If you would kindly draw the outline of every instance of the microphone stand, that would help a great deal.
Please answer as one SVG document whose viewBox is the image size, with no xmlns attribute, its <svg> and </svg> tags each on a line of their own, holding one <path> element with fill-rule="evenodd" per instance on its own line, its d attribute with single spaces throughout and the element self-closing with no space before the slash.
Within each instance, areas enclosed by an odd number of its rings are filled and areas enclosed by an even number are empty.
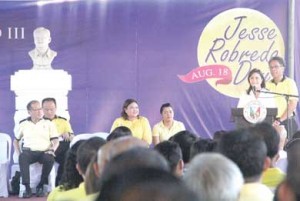
<svg viewBox="0 0 300 201">
<path fill-rule="evenodd" d="M 285 97 L 287 109 L 286 108 L 287 112 L 286 111 L 287 115 L 286 113 L 287 129 L 287 137 L 289 141 L 291 137 L 290 135 L 292 134 L 288 133 L 291 131 L 291 127 L 289 117 L 289 112 L 288 108 L 289 98 L 292 97 L 299 98 L 299 96 L 295 95 L 287 94 L 283 93 L 279 93 L 266 91 L 259 90 L 255 90 L 256 92 L 260 92 L 263 93 L 276 95 L 283 96 Z"/>
</svg>

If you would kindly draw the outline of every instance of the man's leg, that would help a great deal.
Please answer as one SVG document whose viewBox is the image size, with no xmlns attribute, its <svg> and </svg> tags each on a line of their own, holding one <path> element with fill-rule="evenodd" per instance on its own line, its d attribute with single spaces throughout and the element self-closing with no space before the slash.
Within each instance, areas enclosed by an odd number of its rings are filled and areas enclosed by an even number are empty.
<svg viewBox="0 0 300 201">
<path fill-rule="evenodd" d="M 42 155 L 39 161 L 42 165 L 42 170 L 41 179 L 39 185 L 49 184 L 48 183 L 48 177 L 50 173 L 54 163 L 54 156 L 50 154 L 42 153 Z"/>
<path fill-rule="evenodd" d="M 55 156 L 55 161 L 59 164 L 57 172 L 56 180 L 55 185 L 58 186 L 61 179 L 62 173 L 63 175 L 64 164 L 66 153 L 69 150 L 70 142 L 62 141 L 60 141 L 59 147 L 57 149 L 55 153 L 56 157 Z"/>
<path fill-rule="evenodd" d="M 32 196 L 31 195 L 30 180 L 29 165 L 37 161 L 37 157 L 36 153 L 29 150 L 23 150 L 23 151 L 19 156 L 19 163 L 21 176 L 22 180 L 22 184 L 25 186 L 26 190 L 26 191 L 23 195 L 23 197 L 27 198 Z"/>
<path fill-rule="evenodd" d="M 48 184 L 48 177 L 50 173 L 54 163 L 54 156 L 50 154 L 45 154 L 47 153 L 42 152 L 40 156 L 39 164 L 40 162 L 42 165 L 42 172 L 40 181 L 37 187 L 36 188 L 36 194 L 38 197 L 42 197 L 45 196 L 44 188 L 44 184 Z"/>
</svg>

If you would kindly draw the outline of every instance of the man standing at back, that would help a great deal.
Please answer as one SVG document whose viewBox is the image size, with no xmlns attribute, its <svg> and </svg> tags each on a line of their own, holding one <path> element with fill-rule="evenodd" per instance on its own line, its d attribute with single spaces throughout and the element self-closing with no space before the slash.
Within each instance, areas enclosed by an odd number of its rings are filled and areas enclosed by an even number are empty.
<svg viewBox="0 0 300 201">
<path fill-rule="evenodd" d="M 66 153 L 69 148 L 70 144 L 70 142 L 73 138 L 74 137 L 72 128 L 68 120 L 62 117 L 56 115 L 57 105 L 56 107 L 56 102 L 55 98 L 46 98 L 42 100 L 42 106 L 44 114 L 44 119 L 47 119 L 51 121 L 56 125 L 57 131 L 59 135 L 59 142 L 60 140 L 59 146 L 55 152 L 55 161 L 59 163 L 56 180 L 56 186 L 59 185 L 60 180 L 63 172 L 63 169 L 65 158 Z"/>
<path fill-rule="evenodd" d="M 19 156 L 19 163 L 22 180 L 22 184 L 24 185 L 26 189 L 23 195 L 24 198 L 28 198 L 32 196 L 30 185 L 30 175 L 29 168 L 30 164 L 37 162 L 43 164 L 41 178 L 39 183 L 36 189 L 36 194 L 39 198 L 45 195 L 44 189 L 44 185 L 48 183 L 48 177 L 53 166 L 54 160 L 54 153 L 57 148 L 59 144 L 58 138 L 58 134 L 54 124 L 50 121 L 42 118 L 42 110 L 41 106 L 39 102 L 34 100 L 27 103 L 27 109 L 30 117 L 21 121 L 18 128 L 15 133 L 14 146 L 16 152 Z M 23 137 L 23 144 L 21 148 L 19 143 Z"/>
<path fill-rule="evenodd" d="M 288 139 L 291 139 L 293 134 L 296 132 L 298 127 L 294 118 L 297 105 L 298 101 L 298 98 L 292 96 L 298 96 L 298 90 L 296 84 L 294 80 L 284 75 L 285 65 L 284 60 L 280 57 L 272 57 L 269 62 L 269 66 L 270 72 L 273 78 L 271 81 L 267 82 L 267 89 L 274 93 L 293 95 L 288 97 L 281 95 L 275 95 L 275 100 L 278 110 L 277 117 L 273 125 L 284 125 L 288 133 Z"/>
</svg>

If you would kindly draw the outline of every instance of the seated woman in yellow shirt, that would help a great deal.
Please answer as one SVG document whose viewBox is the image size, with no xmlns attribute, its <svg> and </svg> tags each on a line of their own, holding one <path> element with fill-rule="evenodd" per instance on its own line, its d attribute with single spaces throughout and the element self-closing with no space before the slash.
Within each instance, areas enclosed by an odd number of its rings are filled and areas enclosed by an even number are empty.
<svg viewBox="0 0 300 201">
<path fill-rule="evenodd" d="M 150 145 L 152 143 L 151 128 L 149 122 L 147 118 L 139 115 L 139 107 L 137 101 L 133 99 L 126 99 L 124 103 L 122 108 L 121 117 L 117 118 L 113 123 L 111 130 L 112 132 L 116 127 L 123 126 L 128 127 L 131 131 L 133 136 L 143 140 L 147 142 Z"/>
<path fill-rule="evenodd" d="M 162 105 L 160 109 L 160 113 L 162 116 L 162 120 L 153 127 L 153 142 L 155 145 L 162 141 L 168 140 L 171 137 L 177 133 L 186 129 L 183 123 L 179 121 L 174 120 L 174 112 L 172 107 L 170 103 L 166 103 Z"/>
</svg>

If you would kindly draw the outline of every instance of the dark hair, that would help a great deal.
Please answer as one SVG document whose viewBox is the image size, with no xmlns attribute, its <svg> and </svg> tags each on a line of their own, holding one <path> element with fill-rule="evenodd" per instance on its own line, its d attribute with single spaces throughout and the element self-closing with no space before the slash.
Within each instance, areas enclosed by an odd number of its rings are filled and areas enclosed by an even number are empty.
<svg viewBox="0 0 300 201">
<path fill-rule="evenodd" d="M 106 140 L 108 141 L 119 138 L 119 137 L 128 136 L 132 136 L 132 134 L 131 130 L 127 127 L 123 126 L 118 126 L 120 127 L 117 127 L 108 135 Z"/>
<path fill-rule="evenodd" d="M 169 139 L 170 141 L 177 142 L 179 145 L 182 151 L 183 159 L 184 163 L 188 163 L 190 160 L 190 148 L 192 144 L 196 141 L 198 137 L 189 131 L 185 130 L 177 133 Z"/>
<path fill-rule="evenodd" d="M 76 163 L 77 163 L 76 159 L 78 147 L 86 140 L 79 140 L 70 148 L 69 149 L 66 154 L 66 158 L 64 164 L 63 172 L 62 177 L 60 183 L 60 189 L 64 191 L 71 190 L 69 189 L 77 188 L 79 185 L 83 180 L 82 176 L 79 173 L 76 168 Z"/>
<path fill-rule="evenodd" d="M 265 88 L 265 86 L 266 88 L 265 79 L 262 72 L 258 69 L 256 68 L 253 69 L 249 72 L 248 77 L 247 79 L 249 84 L 250 84 L 250 77 L 255 73 L 259 74 L 262 80 L 261 87 L 261 88 Z M 248 95 L 252 89 L 252 86 L 250 85 L 246 92 L 247 92 Z"/>
<path fill-rule="evenodd" d="M 267 156 L 271 158 L 271 159 L 275 157 L 277 154 L 279 150 L 279 147 L 280 137 L 275 128 L 271 125 L 269 123 L 263 122 L 264 123 L 259 123 L 257 124 L 252 128 L 249 130 L 254 134 L 256 134 L 260 136 L 264 141 L 266 145 L 267 149 Z"/>
<path fill-rule="evenodd" d="M 51 97 L 47 97 L 49 98 L 44 98 L 42 101 L 42 105 L 46 102 L 53 102 L 55 105 L 56 107 L 56 99 Z"/>
<path fill-rule="evenodd" d="M 32 108 L 32 104 L 37 103 L 39 103 L 39 101 L 35 100 L 30 101 L 27 105 L 27 109 L 29 112 Z"/>
<path fill-rule="evenodd" d="M 164 141 L 159 143 L 153 148 L 156 150 L 168 161 L 171 171 L 172 172 L 174 172 L 180 160 L 182 160 L 182 152 L 180 147 L 178 143 L 169 141 Z"/>
<path fill-rule="evenodd" d="M 128 116 L 126 112 L 125 113 L 125 109 L 127 109 L 127 108 L 131 103 L 135 103 L 138 104 L 138 102 L 134 99 L 127 99 L 127 101 L 126 99 L 124 103 L 123 103 L 121 115 L 125 120 L 128 120 Z"/>
<path fill-rule="evenodd" d="M 190 160 L 196 156 L 198 154 L 206 152 L 211 152 L 215 151 L 217 144 L 217 142 L 211 139 L 198 139 L 198 140 L 194 142 L 191 146 L 190 151 Z"/>
<path fill-rule="evenodd" d="M 165 103 L 161 105 L 163 106 L 160 107 L 160 114 L 162 114 L 164 108 L 169 107 L 173 108 L 171 107 L 173 106 L 169 103 Z"/>
<path fill-rule="evenodd" d="M 249 181 L 254 180 L 258 180 L 263 172 L 264 162 L 266 157 L 267 151 L 266 145 L 262 139 L 256 135 L 250 133 L 249 129 L 242 129 L 229 132 L 225 135 L 221 137 L 218 146 L 218 151 L 236 163 L 240 169 L 244 177 L 244 179 Z"/>
<path fill-rule="evenodd" d="M 283 58 L 278 56 L 274 56 L 276 57 L 272 57 L 269 61 L 268 64 L 271 65 L 269 64 L 273 61 L 277 61 L 281 66 L 285 67 L 285 63 Z"/>
<path fill-rule="evenodd" d="M 113 175 L 118 174 L 126 170 L 138 167 L 150 167 L 160 169 L 167 171 L 171 170 L 170 169 L 167 162 L 165 158 L 156 151 L 153 150 L 148 148 L 142 147 L 136 147 L 131 149 L 130 149 L 119 154 L 114 157 L 107 163 L 103 173 L 103 180 L 105 180 Z M 122 169 L 119 168 L 122 167 Z"/>
<path fill-rule="evenodd" d="M 293 134 L 292 139 L 300 138 L 300 130 L 297 131 Z"/>
<path fill-rule="evenodd" d="M 300 140 L 298 137 L 292 144 L 287 150 L 287 155 L 288 163 L 286 177 L 286 181 L 294 193 L 297 199 L 300 198 L 300 188 L 299 190 L 300 182 L 300 177 L 299 173 L 300 165 Z"/>
<path fill-rule="evenodd" d="M 116 201 L 123 200 L 124 196 L 129 195 L 133 195 L 131 190 L 135 190 L 134 192 L 140 192 L 136 190 L 138 190 L 141 185 L 141 191 L 145 191 L 150 188 L 149 184 L 150 185 L 159 187 L 160 190 L 159 193 L 152 193 L 150 197 L 148 196 L 144 197 L 141 199 L 136 198 L 131 200 L 143 200 L 148 201 L 153 200 L 184 201 L 193 201 L 197 200 L 194 194 L 188 190 L 179 178 L 177 178 L 172 174 L 164 170 L 152 168 L 133 168 L 119 174 L 111 177 L 105 182 L 100 191 L 101 192 L 96 200 L 97 201 Z M 173 198 L 168 199 L 159 197 L 165 193 Z M 172 194 L 166 189 L 172 189 Z M 183 189 L 185 193 L 182 195 L 183 192 L 179 189 Z M 149 191 L 147 195 L 150 193 Z M 190 198 L 193 197 L 193 199 Z"/>
<path fill-rule="evenodd" d="M 77 163 L 78 163 L 80 167 L 82 172 L 85 173 L 87 169 L 88 165 L 92 159 L 97 153 L 99 148 L 107 142 L 103 139 L 99 137 L 92 137 L 81 144 L 77 151 Z"/>
<path fill-rule="evenodd" d="M 223 130 L 219 130 L 215 132 L 214 131 L 213 138 L 215 140 L 219 140 L 223 135 L 227 133 L 227 131 Z"/>
</svg>

